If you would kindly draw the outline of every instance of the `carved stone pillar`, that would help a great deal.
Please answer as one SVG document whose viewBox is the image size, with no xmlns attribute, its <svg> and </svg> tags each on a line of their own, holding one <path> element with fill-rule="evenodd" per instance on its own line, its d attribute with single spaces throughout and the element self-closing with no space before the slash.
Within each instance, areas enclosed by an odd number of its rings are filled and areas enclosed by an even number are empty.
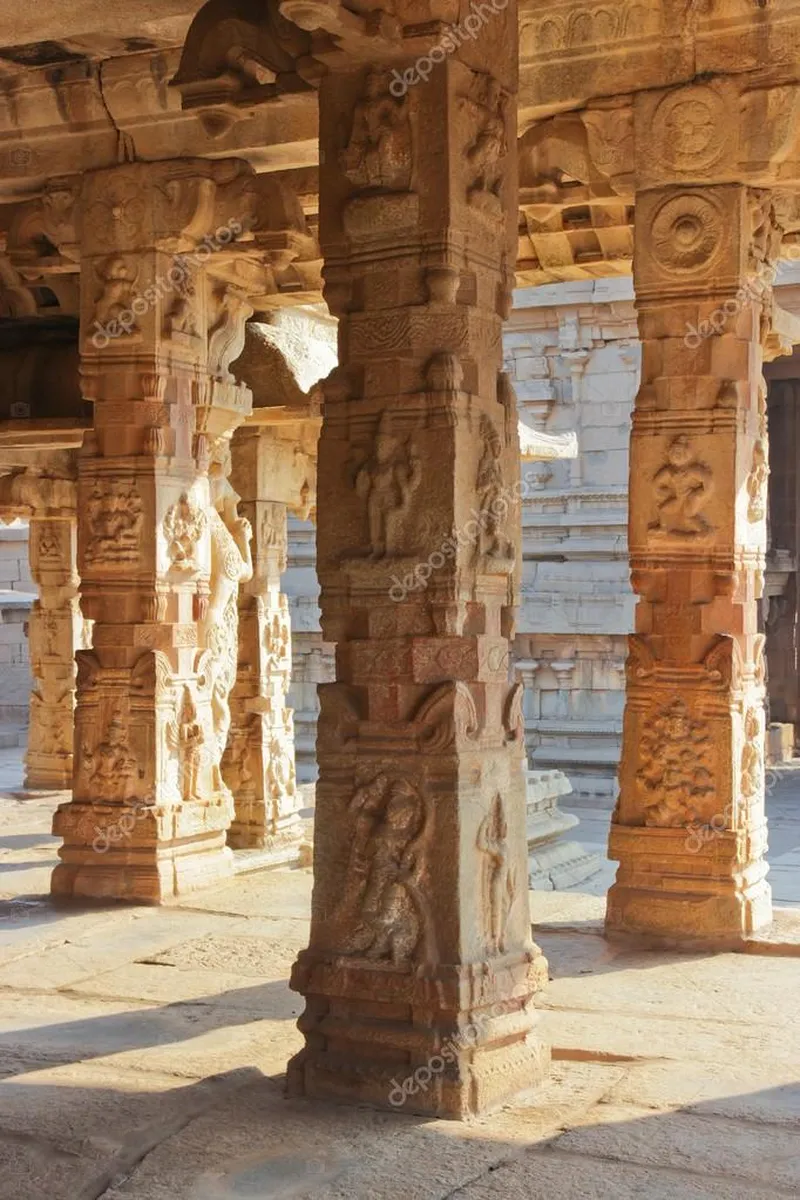
<svg viewBox="0 0 800 1200">
<path fill-rule="evenodd" d="M 65 839 L 52 883 L 54 893 L 158 901 L 223 876 L 231 869 L 225 835 L 233 814 L 232 797 L 222 778 L 221 763 L 230 721 L 228 698 L 235 679 L 238 586 L 251 572 L 248 523 L 237 515 L 237 497 L 228 483 L 230 434 L 250 409 L 250 392 L 232 378 L 227 366 L 241 351 L 251 292 L 267 290 L 257 258 L 234 242 L 253 217 L 252 172 L 241 163 L 186 160 L 170 163 L 125 165 L 84 175 L 77 228 L 81 253 L 81 363 L 83 394 L 94 402 L 95 421 L 80 460 L 78 545 L 84 614 L 94 621 L 93 651 L 79 652 L 73 801 L 57 810 L 53 830 Z"/>
<path fill-rule="evenodd" d="M 232 730 L 224 765 L 225 778 L 234 796 L 235 816 L 229 835 L 229 844 L 237 848 L 270 847 L 294 840 L 300 833 L 300 802 L 295 775 L 293 711 L 285 703 L 292 670 L 291 631 L 287 597 L 281 590 L 281 577 L 286 568 L 287 539 L 286 528 L 287 503 L 292 499 L 299 504 L 304 477 L 295 479 L 294 464 L 298 454 L 294 443 L 281 442 L 271 430 L 256 426 L 239 429 L 234 440 L 233 480 L 242 497 L 242 509 L 252 524 L 254 572 L 252 580 L 242 586 L 240 597 L 239 654 L 237 682 L 231 697 Z"/>
<path fill-rule="evenodd" d="M 533 996 L 546 977 L 543 957 L 531 941 L 527 889 L 521 688 L 509 679 L 520 548 L 517 415 L 511 391 L 500 377 L 502 321 L 508 309 L 516 235 L 515 135 L 516 9 L 512 3 L 486 23 L 466 62 L 455 52 L 400 98 L 391 72 L 332 65 L 320 88 L 321 230 L 328 304 L 339 317 L 340 366 L 327 381 L 319 467 L 318 548 L 323 638 L 336 644 L 336 683 L 321 686 L 312 932 L 293 972 L 292 986 L 305 995 L 305 1047 L 288 1067 L 291 1092 L 350 1099 L 455 1117 L 481 1111 L 543 1078 L 549 1054 L 534 1030 Z M 427 1069 L 425 1090 L 414 1082 L 417 1068 Z M 411 68 L 419 45 L 397 69 Z"/>
<path fill-rule="evenodd" d="M 762 344 L 772 303 L 770 261 L 777 249 L 774 207 L 770 193 L 731 183 L 712 186 L 650 186 L 637 193 L 635 275 L 643 364 L 631 438 L 629 539 L 633 588 L 639 594 L 635 634 L 630 639 L 619 802 L 613 817 L 609 854 L 621 864 L 608 900 L 607 930 L 720 943 L 737 940 L 771 921 L 764 807 L 764 638 L 758 631 L 757 604 L 763 589 L 767 460 L 766 391 L 761 374 Z M 656 141 L 652 160 L 687 166 L 712 152 L 707 140 L 724 140 L 724 129 L 679 124 L 696 116 L 695 98 L 667 95 L 653 120 L 670 134 Z"/>
<path fill-rule="evenodd" d="M 33 684 L 30 700 L 30 719 L 26 757 L 25 787 L 59 790 L 71 787 L 73 762 L 73 721 L 75 701 L 75 652 L 89 645 L 88 624 L 81 615 L 76 555 L 77 500 L 76 491 L 77 463 L 75 450 L 28 450 L 6 451 L 6 457 L 16 461 L 10 473 L 0 478 L 0 512 L 6 520 L 20 518 L 29 520 L 29 557 L 32 576 L 38 587 L 39 597 L 33 604 L 28 623 L 29 654 Z M 80 431 L 73 436 L 80 441 Z"/>
<path fill-rule="evenodd" d="M 31 668 L 34 684 L 31 694 L 29 731 L 25 763 L 25 786 L 33 788 L 66 789 L 72 786 L 73 756 L 73 725 L 75 701 L 75 653 L 90 646 L 89 626 L 81 614 L 77 568 L 77 515 L 74 509 L 67 515 L 33 515 L 29 525 L 29 550 L 31 573 L 40 591 L 29 618 L 29 641 Z"/>
</svg>

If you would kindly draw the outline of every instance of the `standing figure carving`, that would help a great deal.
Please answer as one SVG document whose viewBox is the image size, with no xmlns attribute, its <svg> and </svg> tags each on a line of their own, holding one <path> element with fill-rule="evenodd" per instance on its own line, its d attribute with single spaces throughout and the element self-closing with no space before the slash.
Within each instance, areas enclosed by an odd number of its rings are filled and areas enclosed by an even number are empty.
<svg viewBox="0 0 800 1200">
<path fill-rule="evenodd" d="M 503 528 L 510 505 L 503 477 L 502 462 L 503 445 L 490 419 L 483 414 L 481 421 L 481 430 L 484 446 L 478 468 L 476 487 L 479 504 L 479 527 L 476 551 L 476 558 L 498 561 L 513 566 L 516 555 L 514 544 L 504 535 Z"/>
<path fill-rule="evenodd" d="M 387 552 L 395 549 L 397 523 L 408 510 L 411 498 L 421 481 L 421 464 L 412 440 L 403 442 L 390 432 L 386 413 L 380 421 L 373 452 L 357 473 L 355 484 L 358 495 L 366 499 L 368 517 L 371 558 L 383 558 Z"/>
<path fill-rule="evenodd" d="M 484 879 L 484 902 L 486 909 L 491 953 L 504 953 L 506 949 L 506 937 L 509 918 L 516 894 L 515 874 L 510 859 L 508 827 L 501 796 L 497 794 L 489 811 L 478 830 L 477 844 L 479 851 L 485 856 Z"/>
<path fill-rule="evenodd" d="M 426 866 L 425 853 L 428 830 L 428 819 L 423 798 L 415 785 L 404 779 L 379 774 L 375 779 L 357 789 L 349 806 L 354 825 L 345 894 L 334 918 L 345 935 L 344 952 L 374 960 L 389 960 L 396 966 L 405 965 L 415 957 L 429 962 L 433 956 L 430 916 L 421 885 Z"/>
<path fill-rule="evenodd" d="M 406 191 L 411 183 L 411 129 L 406 98 L 396 99 L 390 94 L 385 77 L 381 72 L 372 70 L 367 76 L 364 96 L 356 103 L 351 133 L 347 146 L 341 153 L 341 167 L 348 179 L 359 188 L 368 191 Z"/>
<path fill-rule="evenodd" d="M 214 790 L 225 790 L 220 768 L 228 737 L 230 722 L 229 696 L 236 680 L 238 645 L 238 593 L 240 584 L 252 578 L 251 529 L 250 522 L 238 515 L 238 496 L 228 481 L 230 454 L 226 445 L 216 456 L 209 469 L 211 500 L 209 523 L 211 538 L 211 568 L 209 601 L 203 628 L 205 645 L 211 656 L 211 703 L 212 735 L 209 746 Z"/>
</svg>

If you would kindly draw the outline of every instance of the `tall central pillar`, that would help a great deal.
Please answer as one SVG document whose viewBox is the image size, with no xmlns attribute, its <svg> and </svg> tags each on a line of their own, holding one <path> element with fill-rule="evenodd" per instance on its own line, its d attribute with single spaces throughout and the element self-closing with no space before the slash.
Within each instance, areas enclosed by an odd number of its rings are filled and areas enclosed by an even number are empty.
<svg viewBox="0 0 800 1200">
<path fill-rule="evenodd" d="M 290 1064 L 288 1086 L 293 1093 L 344 1098 L 452 1117 L 483 1111 L 544 1077 L 549 1056 L 534 1027 L 533 995 L 546 977 L 544 959 L 531 941 L 527 883 L 521 687 L 510 682 L 509 641 L 513 633 L 520 551 L 518 434 L 513 396 L 501 374 L 501 329 L 512 284 L 517 225 L 515 167 L 516 7 L 512 4 L 490 18 L 469 52 L 443 53 L 426 81 L 414 72 L 415 47 L 394 72 L 332 66 L 320 89 L 321 228 L 328 304 L 339 317 L 340 366 L 327 381 L 319 466 L 318 549 L 323 638 L 336 644 L 336 682 L 321 687 L 311 943 L 295 966 L 291 985 L 305 996 L 305 1047 Z"/>
</svg>

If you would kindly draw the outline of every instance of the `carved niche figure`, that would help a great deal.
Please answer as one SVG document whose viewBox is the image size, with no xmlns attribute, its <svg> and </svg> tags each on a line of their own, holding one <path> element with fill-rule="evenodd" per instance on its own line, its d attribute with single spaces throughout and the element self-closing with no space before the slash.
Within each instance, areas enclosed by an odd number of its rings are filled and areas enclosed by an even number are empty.
<svg viewBox="0 0 800 1200">
<path fill-rule="evenodd" d="M 211 570 L 208 608 L 203 624 L 204 642 L 210 654 L 211 709 L 213 733 L 210 748 L 214 788 L 225 791 L 220 769 L 230 727 L 229 697 L 236 680 L 238 648 L 238 593 L 240 584 L 252 578 L 251 527 L 248 520 L 238 515 L 239 498 L 227 479 L 230 468 L 230 453 L 227 446 L 217 447 L 217 454 L 209 469 L 211 500 L 209 519 L 211 538 Z"/>
<path fill-rule="evenodd" d="M 713 528 L 702 512 L 713 491 L 713 483 L 710 467 L 693 458 L 690 442 L 684 435 L 678 435 L 667 449 L 667 463 L 656 472 L 653 481 L 657 510 L 657 519 L 649 525 L 649 530 L 653 536 L 685 538 L 689 539 L 703 536 L 711 532 Z"/>
<path fill-rule="evenodd" d="M 170 312 L 167 319 L 169 332 L 173 334 L 180 334 L 190 337 L 198 337 L 199 333 L 196 300 L 196 289 L 187 273 L 175 287 L 176 296 Z M 188 270 L 183 260 L 179 256 L 175 261 L 175 266 L 172 270 Z"/>
<path fill-rule="evenodd" d="M 274 613 L 271 622 L 267 620 L 264 631 L 265 669 L 270 673 L 292 670 L 289 650 L 291 633 L 288 612 L 283 611 Z"/>
<path fill-rule="evenodd" d="M 130 748 L 123 713 L 116 712 L 110 721 L 104 741 L 94 750 L 83 746 L 83 766 L 88 775 L 90 784 L 98 799 L 113 801 L 126 801 L 132 798 L 137 778 L 141 773 L 137 767 L 137 761 Z"/>
<path fill-rule="evenodd" d="M 179 498 L 178 502 L 169 509 L 164 518 L 163 527 L 168 547 L 167 553 L 172 567 L 180 571 L 193 572 L 199 570 L 196 556 L 198 544 L 208 525 L 207 515 L 190 500 L 186 491 Z"/>
<path fill-rule="evenodd" d="M 507 821 L 501 796 L 497 794 L 494 799 L 489 813 L 485 816 L 477 834 L 477 848 L 484 856 L 484 890 L 483 895 L 489 935 L 488 942 L 492 953 L 503 953 L 506 949 L 506 936 L 509 916 L 516 896 L 516 881 L 514 869 L 511 863 Z"/>
<path fill-rule="evenodd" d="M 103 286 L 97 301 L 94 319 L 97 324 L 102 327 L 118 320 L 124 313 L 128 318 L 122 330 L 124 333 L 131 332 L 138 327 L 132 321 L 132 306 L 136 281 L 138 277 L 138 267 L 127 262 L 123 256 L 115 255 L 107 259 L 96 269 Z"/>
<path fill-rule="evenodd" d="M 680 826 L 701 820 L 716 793 L 714 748 L 709 727 L 705 721 L 693 718 L 684 700 L 676 699 L 645 725 L 640 744 L 640 767 L 637 773 L 645 810 L 645 824 L 649 826 Z"/>
<path fill-rule="evenodd" d="M 753 523 L 762 520 L 766 513 L 765 497 L 769 470 L 763 442 L 759 440 L 754 445 L 751 470 L 747 480 L 747 491 L 749 499 L 748 510 L 748 520 Z"/>
<path fill-rule="evenodd" d="M 467 198 L 470 204 L 495 217 L 502 217 L 502 186 L 504 170 L 504 160 L 508 151 L 506 108 L 508 98 L 498 82 L 488 75 L 482 83 L 480 100 L 467 102 L 477 115 L 477 133 L 467 151 L 466 157 L 470 170 L 470 181 L 467 191 Z"/>
<path fill-rule="evenodd" d="M 189 687 L 184 687 L 179 714 L 168 726 L 167 732 L 169 747 L 177 751 L 179 760 L 179 785 L 182 800 L 187 801 L 199 799 L 199 781 L 205 737 Z"/>
<path fill-rule="evenodd" d="M 251 721 L 243 725 L 234 725 L 231 731 L 224 758 L 227 778 L 233 781 L 233 786 L 237 794 L 249 791 L 254 778 L 252 767 Z"/>
<path fill-rule="evenodd" d="M 287 745 L 278 736 L 272 736 L 269 746 L 269 760 L 267 776 L 270 797 L 273 802 L 273 814 L 276 821 L 282 814 L 288 800 L 296 796 L 296 780 L 295 767 L 292 754 Z"/>
<path fill-rule="evenodd" d="M 405 966 L 415 958 L 429 963 L 434 957 L 429 905 L 421 887 L 426 868 L 426 844 L 428 837 L 428 816 L 423 798 L 415 785 L 404 779 L 381 774 L 357 790 L 349 806 L 354 825 L 345 893 L 334 918 L 344 935 L 344 953 L 378 961 L 390 960 L 395 967 Z"/>
<path fill-rule="evenodd" d="M 388 412 L 384 412 L 379 423 L 372 454 L 358 471 L 355 482 L 357 494 L 366 499 L 371 553 L 372 558 L 382 558 L 395 548 L 397 524 L 408 511 L 411 499 L 422 478 L 421 465 L 411 438 L 402 441 L 391 433 Z"/>
<path fill-rule="evenodd" d="M 503 566 L 504 571 L 512 569 L 516 556 L 515 545 L 505 536 L 504 529 L 510 503 L 503 477 L 502 460 L 503 448 L 501 440 L 489 418 L 483 413 L 480 426 L 483 442 L 483 452 L 479 463 L 476 484 L 479 511 L 477 541 L 475 554 L 476 560 Z"/>
<path fill-rule="evenodd" d="M 340 154 L 340 165 L 345 175 L 357 188 L 368 191 L 406 191 L 410 188 L 412 167 L 411 127 L 406 96 L 398 99 L 390 95 L 387 77 L 381 71 L 371 70 L 366 77 L 364 94 L 356 103 L 350 137 L 347 146 Z"/>
<path fill-rule="evenodd" d="M 87 519 L 89 535 L 86 551 L 87 558 L 94 564 L 128 564 L 138 562 L 143 522 L 143 504 L 141 496 L 132 482 L 126 490 L 123 485 L 112 481 L 96 480 L 87 504 Z"/>
<path fill-rule="evenodd" d="M 762 776 L 762 752 L 761 725 L 758 713 L 755 708 L 748 708 L 745 720 L 745 742 L 742 753 L 741 764 L 741 790 L 744 797 L 748 799 L 758 794 L 761 786 Z"/>
</svg>

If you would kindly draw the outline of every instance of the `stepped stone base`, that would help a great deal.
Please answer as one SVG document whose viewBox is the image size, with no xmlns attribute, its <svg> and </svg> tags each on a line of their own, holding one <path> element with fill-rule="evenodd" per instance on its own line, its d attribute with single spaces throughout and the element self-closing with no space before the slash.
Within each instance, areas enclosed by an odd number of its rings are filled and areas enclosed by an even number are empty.
<svg viewBox="0 0 800 1200">
<path fill-rule="evenodd" d="M 577 843 L 559 840 L 562 834 L 578 825 L 578 817 L 559 811 L 558 797 L 572 793 L 571 783 L 563 772 L 556 770 L 528 770 L 527 775 L 527 826 L 529 885 L 533 890 L 555 890 L 570 887 L 583 882 L 598 872 L 602 866 L 601 857 L 587 852 Z"/>
</svg>

